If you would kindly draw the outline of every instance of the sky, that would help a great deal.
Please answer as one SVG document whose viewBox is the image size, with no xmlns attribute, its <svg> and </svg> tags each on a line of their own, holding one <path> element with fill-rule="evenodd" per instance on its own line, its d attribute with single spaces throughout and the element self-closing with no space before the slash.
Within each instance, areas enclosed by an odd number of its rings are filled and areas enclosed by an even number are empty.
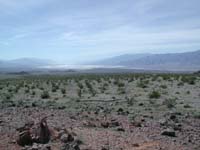
<svg viewBox="0 0 200 150">
<path fill-rule="evenodd" d="M 13 59 L 25 57 L 51 59 L 60 62 L 70 63 L 73 64 L 86 61 L 98 60 L 104 58 L 130 53 L 167 53 L 193 51 L 200 49 L 200 0 L 0 0 L 0 59 Z"/>
</svg>

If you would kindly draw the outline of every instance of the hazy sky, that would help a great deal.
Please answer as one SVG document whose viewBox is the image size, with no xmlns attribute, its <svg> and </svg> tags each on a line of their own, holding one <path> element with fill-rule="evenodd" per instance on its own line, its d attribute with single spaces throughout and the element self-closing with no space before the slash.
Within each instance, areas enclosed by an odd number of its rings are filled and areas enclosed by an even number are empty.
<svg viewBox="0 0 200 150">
<path fill-rule="evenodd" d="M 0 59 L 10 59 L 22 57 L 30 57 L 47 58 L 55 60 L 64 61 L 67 63 L 73 63 L 85 60 L 90 60 L 113 56 L 125 53 L 155 53 L 176 52 L 191 51 L 200 49 L 200 0 L 0 0 Z"/>
</svg>

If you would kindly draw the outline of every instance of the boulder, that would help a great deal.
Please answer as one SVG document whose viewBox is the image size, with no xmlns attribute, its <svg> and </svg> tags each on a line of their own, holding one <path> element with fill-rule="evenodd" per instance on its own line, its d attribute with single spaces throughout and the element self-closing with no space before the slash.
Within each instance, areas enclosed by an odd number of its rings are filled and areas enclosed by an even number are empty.
<svg viewBox="0 0 200 150">
<path fill-rule="evenodd" d="M 27 145 L 31 145 L 33 143 L 31 135 L 29 130 L 24 130 L 26 131 L 21 131 L 19 134 L 19 136 L 17 140 L 18 145 L 23 146 Z"/>
<path fill-rule="evenodd" d="M 45 144 L 49 142 L 50 138 L 50 132 L 49 128 L 47 124 L 46 118 L 44 118 L 39 122 L 40 123 L 35 125 L 33 124 L 25 124 L 25 126 L 18 129 L 17 129 L 19 132 L 19 136 L 17 140 L 18 145 L 23 146 L 30 145 L 34 143 L 38 143 Z"/>
</svg>

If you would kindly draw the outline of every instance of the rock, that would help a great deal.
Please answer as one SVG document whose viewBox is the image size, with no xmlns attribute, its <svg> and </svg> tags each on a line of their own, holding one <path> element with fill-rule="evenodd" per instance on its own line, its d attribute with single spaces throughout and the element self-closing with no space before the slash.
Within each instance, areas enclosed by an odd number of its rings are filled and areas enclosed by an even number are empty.
<svg viewBox="0 0 200 150">
<path fill-rule="evenodd" d="M 23 146 L 27 145 L 31 145 L 33 143 L 30 132 L 28 131 L 30 130 L 27 130 L 20 132 L 19 136 L 17 140 L 18 145 Z"/>
<path fill-rule="evenodd" d="M 165 129 L 167 130 L 162 131 L 161 135 L 172 137 L 176 137 L 176 135 L 175 131 L 170 129 Z"/>
<path fill-rule="evenodd" d="M 139 106 L 144 106 L 144 103 L 139 103 Z"/>
<path fill-rule="evenodd" d="M 134 127 L 142 127 L 142 123 L 140 122 L 135 121 L 131 123 Z"/>
<path fill-rule="evenodd" d="M 40 148 L 40 146 L 36 144 L 35 144 L 29 149 L 32 150 L 39 150 Z"/>
<path fill-rule="evenodd" d="M 125 132 L 125 129 L 121 127 L 119 127 L 118 126 L 117 131 L 124 132 Z"/>
<path fill-rule="evenodd" d="M 182 125 L 178 123 L 174 125 L 173 128 L 175 131 L 181 131 L 182 129 Z"/>
<path fill-rule="evenodd" d="M 37 144 L 35 143 L 31 146 L 27 146 L 21 149 L 22 150 L 51 150 L 51 147 L 49 145 Z"/>
<path fill-rule="evenodd" d="M 133 147 L 139 147 L 139 145 L 140 144 L 137 143 L 133 144 Z"/>
<path fill-rule="evenodd" d="M 48 126 L 47 123 L 46 118 L 43 118 L 33 131 L 32 135 L 33 134 L 32 138 L 33 136 L 33 141 L 37 143 L 45 144 L 49 142 L 50 138 L 51 134 L 50 136 L 50 131 Z"/>
<path fill-rule="evenodd" d="M 58 138 L 61 138 L 62 135 L 68 133 L 66 130 L 60 130 L 58 133 Z"/>
<path fill-rule="evenodd" d="M 65 143 L 61 148 L 61 150 L 80 150 L 79 145 L 77 143 L 73 142 L 71 143 Z"/>
<path fill-rule="evenodd" d="M 63 143 L 73 142 L 74 141 L 74 137 L 70 134 L 63 134 L 60 139 Z"/>
<path fill-rule="evenodd" d="M 106 147 L 102 147 L 101 150 L 108 150 L 110 149 Z"/>
<path fill-rule="evenodd" d="M 115 120 L 111 120 L 110 127 L 115 127 L 120 126 L 119 122 Z"/>
<path fill-rule="evenodd" d="M 102 122 L 101 125 L 103 128 L 108 128 L 109 126 L 109 122 Z"/>
<path fill-rule="evenodd" d="M 49 145 L 45 145 L 40 149 L 43 150 L 51 150 L 51 146 Z"/>
<path fill-rule="evenodd" d="M 159 120 L 160 125 L 162 126 L 166 126 L 168 123 L 169 122 L 165 119 L 160 119 L 162 120 Z"/>
<path fill-rule="evenodd" d="M 19 133 L 19 136 L 17 140 L 18 145 L 23 146 L 27 145 L 31 145 L 33 143 L 38 143 L 45 144 L 49 142 L 50 138 L 50 131 L 47 124 L 46 119 L 47 118 L 43 118 L 38 125 L 34 125 L 34 123 L 30 122 L 32 123 L 25 124 L 25 126 L 21 128 L 18 129 Z M 33 148 L 34 150 L 34 147 Z"/>
<path fill-rule="evenodd" d="M 119 108 L 117 111 L 118 115 L 123 115 L 124 113 L 124 112 L 123 108 Z"/>
<path fill-rule="evenodd" d="M 170 118 L 171 120 L 175 120 L 176 119 L 176 115 L 175 114 L 171 114 Z"/>
</svg>

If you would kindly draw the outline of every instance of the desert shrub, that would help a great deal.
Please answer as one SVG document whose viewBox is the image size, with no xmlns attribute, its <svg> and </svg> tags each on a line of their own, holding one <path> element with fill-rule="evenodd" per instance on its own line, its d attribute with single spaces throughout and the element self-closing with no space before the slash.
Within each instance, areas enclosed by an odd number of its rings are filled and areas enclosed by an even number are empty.
<svg viewBox="0 0 200 150">
<path fill-rule="evenodd" d="M 200 119 L 200 111 L 196 112 L 194 112 L 193 115 L 194 118 L 199 119 Z"/>
<path fill-rule="evenodd" d="M 56 107 L 56 102 L 57 101 L 49 100 L 45 103 L 45 107 Z"/>
<path fill-rule="evenodd" d="M 126 92 L 124 88 L 121 87 L 119 88 L 118 89 L 119 94 L 125 94 Z"/>
<path fill-rule="evenodd" d="M 156 103 L 155 99 L 149 99 L 149 103 L 152 105 L 155 105 Z"/>
<path fill-rule="evenodd" d="M 185 92 L 189 95 L 191 92 L 189 91 Z"/>
<path fill-rule="evenodd" d="M 49 92 L 47 91 L 43 91 L 41 95 L 42 100 L 43 99 L 47 99 L 50 98 Z"/>
<path fill-rule="evenodd" d="M 27 106 L 25 101 L 22 100 L 18 100 L 15 105 L 17 106 L 15 107 L 22 107 Z"/>
<path fill-rule="evenodd" d="M 11 99 L 13 95 L 10 93 L 4 93 L 1 95 L 2 99 L 9 100 Z"/>
<path fill-rule="evenodd" d="M 176 106 L 174 105 L 178 104 L 176 102 L 176 98 L 168 98 L 170 99 L 166 99 L 163 103 L 165 105 L 169 108 L 172 108 Z"/>
<path fill-rule="evenodd" d="M 180 82 L 176 85 L 180 86 L 184 86 L 184 82 Z"/>
<path fill-rule="evenodd" d="M 133 106 L 136 101 L 134 98 L 134 97 L 130 98 L 127 98 L 127 103 L 129 106 Z"/>
<path fill-rule="evenodd" d="M 79 97 L 82 97 L 82 90 L 80 89 L 78 89 L 77 93 Z"/>
<path fill-rule="evenodd" d="M 124 83 L 120 82 L 118 82 L 118 87 L 124 87 L 126 85 Z"/>
<path fill-rule="evenodd" d="M 24 92 L 26 93 L 26 94 L 30 92 L 29 88 L 26 88 Z"/>
<path fill-rule="evenodd" d="M 57 90 L 57 88 L 53 87 L 52 86 L 52 91 L 54 94 Z"/>
<path fill-rule="evenodd" d="M 83 84 L 79 82 L 78 85 L 79 88 L 82 89 L 84 88 Z"/>
<path fill-rule="evenodd" d="M 181 79 L 182 82 L 187 83 L 193 85 L 195 84 L 196 78 L 197 77 L 191 76 L 183 76 Z"/>
<path fill-rule="evenodd" d="M 38 88 L 42 91 L 44 90 L 44 87 L 42 87 Z"/>
<path fill-rule="evenodd" d="M 85 83 L 88 89 L 92 89 L 92 85 L 90 84 L 88 80 L 85 80 Z"/>
<path fill-rule="evenodd" d="M 141 81 L 137 83 L 137 87 L 143 88 L 147 88 L 149 83 L 149 80 L 144 80 L 146 81 L 141 80 Z"/>
<path fill-rule="evenodd" d="M 166 80 L 170 80 L 171 76 L 167 74 L 162 76 L 163 80 L 168 81 Z"/>
<path fill-rule="evenodd" d="M 130 113 L 128 116 L 128 121 L 130 122 L 134 122 L 137 116 L 135 113 Z"/>
<path fill-rule="evenodd" d="M 0 102 L 0 106 L 1 108 L 10 107 L 14 107 L 15 105 L 14 101 L 10 99 L 8 100 L 9 99 L 4 99 Z"/>
<path fill-rule="evenodd" d="M 11 88 L 9 88 L 8 91 L 10 93 L 14 90 Z"/>
<path fill-rule="evenodd" d="M 35 89 L 36 88 L 33 84 L 31 87 L 31 89 Z"/>
<path fill-rule="evenodd" d="M 108 83 L 104 83 L 103 86 L 104 87 L 108 87 L 110 85 Z"/>
<path fill-rule="evenodd" d="M 159 86 L 163 89 L 167 89 L 167 85 L 161 85 Z"/>
<path fill-rule="evenodd" d="M 134 78 L 131 78 L 127 81 L 130 83 L 134 81 Z"/>
<path fill-rule="evenodd" d="M 93 96 L 95 96 L 97 92 L 93 89 L 92 85 L 90 84 L 88 80 L 86 80 L 85 83 L 88 89 L 92 95 Z"/>
<path fill-rule="evenodd" d="M 62 88 L 61 91 L 62 94 L 66 94 L 66 89 Z"/>
<path fill-rule="evenodd" d="M 157 99 L 161 97 L 160 93 L 157 91 L 153 91 L 149 94 L 149 98 L 153 98 Z"/>
<path fill-rule="evenodd" d="M 193 106 L 188 105 L 190 104 L 186 104 L 185 103 L 184 108 L 191 108 Z"/>
<path fill-rule="evenodd" d="M 36 95 L 36 92 L 35 91 L 32 91 L 31 95 L 34 95 L 32 96 Z"/>
</svg>

